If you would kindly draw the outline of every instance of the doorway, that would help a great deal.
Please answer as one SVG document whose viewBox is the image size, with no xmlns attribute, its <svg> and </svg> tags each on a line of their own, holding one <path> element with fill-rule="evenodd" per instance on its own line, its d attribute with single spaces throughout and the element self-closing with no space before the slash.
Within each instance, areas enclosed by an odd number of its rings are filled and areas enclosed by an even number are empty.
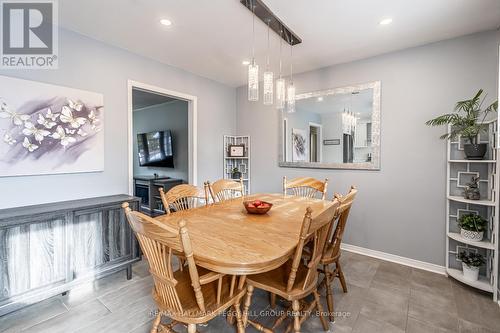
<svg viewBox="0 0 500 333">
<path fill-rule="evenodd" d="M 197 147 L 196 143 L 197 139 L 197 97 L 183 93 L 177 92 L 135 81 L 128 80 L 128 154 L 129 194 L 134 194 L 134 172 L 138 170 L 137 166 L 140 164 L 139 157 L 138 133 L 134 133 L 134 119 L 142 112 L 152 112 L 147 104 L 154 103 L 165 106 L 174 107 L 180 108 L 184 107 L 187 114 L 187 135 L 183 136 L 179 134 L 178 140 L 187 140 L 187 142 L 180 142 L 183 150 L 187 150 L 187 167 L 183 181 L 197 186 Z M 155 128 L 151 127 L 151 131 L 144 130 L 147 126 L 142 123 L 141 132 L 157 133 L 164 138 L 164 142 L 168 142 L 169 136 L 175 144 L 174 130 L 167 125 L 156 124 Z M 158 174 L 154 165 L 150 169 L 152 175 Z M 140 98 L 145 105 L 141 108 L 138 102 Z M 179 163 L 175 163 L 176 153 L 173 149 L 174 166 Z M 168 159 L 160 158 L 164 163 L 169 164 Z M 165 174 L 169 174 L 167 168 L 165 168 Z M 135 131 L 140 130 L 137 125 Z M 146 134 L 139 137 L 145 138 Z M 176 155 L 182 155 L 180 151 Z"/>
<path fill-rule="evenodd" d="M 315 123 L 309 122 L 309 162 L 322 162 L 322 125 Z"/>
</svg>

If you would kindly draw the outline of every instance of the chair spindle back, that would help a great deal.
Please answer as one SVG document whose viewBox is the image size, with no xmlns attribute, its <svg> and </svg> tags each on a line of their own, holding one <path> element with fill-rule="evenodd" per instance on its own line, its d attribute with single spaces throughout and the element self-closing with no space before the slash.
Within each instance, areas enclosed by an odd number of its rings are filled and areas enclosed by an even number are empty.
<svg viewBox="0 0 500 333">
<path fill-rule="evenodd" d="M 244 196 L 244 187 L 242 177 L 237 182 L 236 180 L 222 179 L 218 180 L 212 184 L 208 181 L 206 182 L 213 201 L 216 202 L 220 202 Z"/>
<path fill-rule="evenodd" d="M 285 195 L 290 192 L 294 195 L 299 196 L 313 198 L 317 197 L 319 195 L 320 198 L 324 200 L 326 196 L 328 182 L 328 178 L 323 182 L 313 178 L 309 177 L 300 177 L 287 181 L 286 175 L 283 179 L 283 194 Z"/>
<path fill-rule="evenodd" d="M 166 212 L 170 215 L 172 207 L 176 211 L 186 210 L 202 206 L 208 204 L 208 194 L 206 190 L 203 190 L 195 186 L 188 184 L 183 184 L 172 187 L 168 192 L 164 192 L 163 188 L 159 187 L 160 196 Z"/>
</svg>

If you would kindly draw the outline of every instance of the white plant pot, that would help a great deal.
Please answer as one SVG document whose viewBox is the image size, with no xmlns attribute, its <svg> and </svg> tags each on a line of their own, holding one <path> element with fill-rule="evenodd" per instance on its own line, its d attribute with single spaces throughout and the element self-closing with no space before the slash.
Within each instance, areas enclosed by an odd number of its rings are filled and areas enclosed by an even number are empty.
<svg viewBox="0 0 500 333">
<path fill-rule="evenodd" d="M 463 272 L 463 276 L 465 280 L 472 281 L 477 281 L 479 276 L 479 267 L 470 267 L 463 263 L 462 262 Z"/>
<path fill-rule="evenodd" d="M 479 232 L 466 230 L 461 228 L 461 236 L 466 239 L 471 241 L 478 242 L 482 241 L 483 239 L 484 233 L 483 231 Z"/>
</svg>

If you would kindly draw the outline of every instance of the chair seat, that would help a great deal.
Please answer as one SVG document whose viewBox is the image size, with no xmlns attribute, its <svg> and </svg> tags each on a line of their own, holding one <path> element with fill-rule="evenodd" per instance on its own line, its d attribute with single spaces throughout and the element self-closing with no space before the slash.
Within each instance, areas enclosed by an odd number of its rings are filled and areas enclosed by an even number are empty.
<svg viewBox="0 0 500 333">
<path fill-rule="evenodd" d="M 247 276 L 247 283 L 255 287 L 278 295 L 287 300 L 291 301 L 296 299 L 300 299 L 308 295 L 314 291 L 317 283 L 317 276 L 315 273 L 313 278 L 304 289 L 302 288 L 306 278 L 308 270 L 307 266 L 300 264 L 297 273 L 294 285 L 291 291 L 287 291 L 287 283 L 291 270 L 292 262 L 290 259 L 287 263 L 271 271 L 259 274 Z"/>
<path fill-rule="evenodd" d="M 205 308 L 205 312 L 201 311 L 197 303 L 191 282 L 189 271 L 187 267 L 182 271 L 178 270 L 174 273 L 174 277 L 177 281 L 176 289 L 181 296 L 181 302 L 183 310 L 181 313 L 172 312 L 172 309 L 167 307 L 161 302 L 161 298 L 157 295 L 157 291 L 153 287 L 153 298 L 159 307 L 160 311 L 165 311 L 167 316 L 179 321 L 185 321 L 188 317 L 192 323 L 204 323 L 215 317 L 224 311 L 236 299 L 244 295 L 245 289 L 238 290 L 235 284 L 233 296 L 230 296 L 230 288 L 231 276 L 224 275 L 223 279 L 220 303 L 217 303 L 217 294 L 218 280 L 200 286 L 204 297 Z M 198 272 L 200 276 L 210 273 L 210 271 L 197 266 Z"/>
</svg>

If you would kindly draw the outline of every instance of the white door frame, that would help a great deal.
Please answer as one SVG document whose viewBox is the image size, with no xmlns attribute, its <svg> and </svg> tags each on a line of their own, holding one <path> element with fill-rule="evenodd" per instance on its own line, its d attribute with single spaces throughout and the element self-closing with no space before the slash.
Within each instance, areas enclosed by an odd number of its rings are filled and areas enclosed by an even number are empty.
<svg viewBox="0 0 500 333">
<path fill-rule="evenodd" d="M 319 161 L 317 162 L 321 162 L 323 161 L 322 142 L 322 136 L 323 128 L 322 124 L 315 123 L 313 122 L 309 122 L 308 133 L 309 139 L 310 137 L 310 129 L 311 125 L 313 127 L 319 128 L 319 138 L 318 140 L 316 149 L 318 150 L 319 154 Z"/>
<path fill-rule="evenodd" d="M 187 101 L 188 103 L 188 167 L 188 183 L 197 186 L 197 97 L 192 95 L 170 90 L 144 83 L 132 80 L 128 80 L 127 84 L 128 104 L 128 138 L 127 142 L 128 148 L 128 182 L 129 194 L 133 195 L 134 191 L 133 186 L 134 182 L 133 181 L 133 131 L 132 118 L 133 114 L 132 93 L 133 88 L 137 88 L 155 93 L 164 95 Z"/>
</svg>

